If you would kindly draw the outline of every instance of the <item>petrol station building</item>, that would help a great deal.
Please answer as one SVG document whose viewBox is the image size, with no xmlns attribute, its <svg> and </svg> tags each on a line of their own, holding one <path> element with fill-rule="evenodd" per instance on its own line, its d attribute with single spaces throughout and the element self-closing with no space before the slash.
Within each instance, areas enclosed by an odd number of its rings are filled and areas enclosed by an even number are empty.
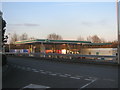
<svg viewBox="0 0 120 90">
<path fill-rule="evenodd" d="M 32 40 L 18 41 L 15 43 L 17 48 L 22 49 L 28 49 L 31 54 L 31 52 L 34 53 L 42 52 L 45 53 L 59 53 L 64 54 L 71 53 L 75 54 L 80 53 L 80 49 L 81 49 L 83 44 L 87 44 L 92 42 L 86 41 L 81 41 L 67 40 L 55 40 L 41 39 L 35 39 L 37 40 Z"/>
<path fill-rule="evenodd" d="M 114 48 L 112 45 L 112 43 L 93 43 L 89 41 L 84 41 L 68 40 L 56 40 L 40 39 L 37 39 L 33 40 L 27 40 L 19 41 L 15 42 L 15 44 L 10 46 L 10 50 L 9 50 L 10 52 L 21 53 L 52 53 L 67 54 L 73 54 L 88 55 L 116 55 L 117 51 L 117 48 Z"/>
</svg>

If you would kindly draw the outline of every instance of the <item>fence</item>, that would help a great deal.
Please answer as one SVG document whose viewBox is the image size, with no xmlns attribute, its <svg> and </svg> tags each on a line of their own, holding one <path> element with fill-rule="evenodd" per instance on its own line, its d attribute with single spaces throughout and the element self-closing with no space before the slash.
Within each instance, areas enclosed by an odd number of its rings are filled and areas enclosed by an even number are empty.
<svg viewBox="0 0 120 90">
<path fill-rule="evenodd" d="M 40 58 L 44 60 L 44 59 L 49 60 L 61 61 L 70 62 L 76 62 L 91 63 L 104 63 L 102 64 L 107 63 L 117 64 L 117 56 L 113 56 L 103 55 L 87 55 L 73 54 L 65 54 L 51 53 L 46 53 L 48 54 L 44 53 L 28 53 L 30 54 L 26 53 L 12 53 L 6 52 L 5 54 L 9 56 L 14 56 L 29 57 Z"/>
</svg>

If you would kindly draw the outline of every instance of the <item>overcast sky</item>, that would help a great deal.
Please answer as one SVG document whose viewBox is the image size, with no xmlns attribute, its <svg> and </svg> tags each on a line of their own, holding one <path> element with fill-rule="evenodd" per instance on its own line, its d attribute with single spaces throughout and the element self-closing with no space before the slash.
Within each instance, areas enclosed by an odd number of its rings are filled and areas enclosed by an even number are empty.
<svg viewBox="0 0 120 90">
<path fill-rule="evenodd" d="M 46 38 L 48 34 L 53 33 L 55 33 L 60 35 L 64 38 L 62 39 L 69 39 L 74 40 L 81 36 L 85 38 L 88 36 L 95 35 L 95 34 L 109 41 L 112 40 L 116 40 L 117 38 L 117 33 L 116 14 L 116 3 L 114 2 L 76 2 L 78 3 L 72 2 L 26 2 L 5 2 L 3 3 L 2 4 L 2 9 L 4 16 L 5 21 L 6 19 L 7 25 L 7 33 L 12 33 L 16 32 L 17 34 L 21 34 L 26 32 L 29 36 L 33 36 L 36 38 L 42 39 Z"/>
</svg>

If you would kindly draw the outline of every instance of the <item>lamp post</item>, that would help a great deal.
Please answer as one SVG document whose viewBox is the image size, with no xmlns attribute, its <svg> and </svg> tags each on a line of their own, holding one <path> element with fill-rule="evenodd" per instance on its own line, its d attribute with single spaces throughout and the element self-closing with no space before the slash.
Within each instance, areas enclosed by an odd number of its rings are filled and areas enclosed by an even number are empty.
<svg viewBox="0 0 120 90">
<path fill-rule="evenodd" d="M 0 53 L 2 53 L 2 12 L 0 10 Z"/>
<path fill-rule="evenodd" d="M 11 49 L 10 44 L 10 36 L 11 34 L 9 32 L 8 36 L 9 34 L 9 53 L 10 51 L 10 47 Z"/>
<path fill-rule="evenodd" d="M 117 14 L 117 25 L 118 37 L 118 55 L 117 53 L 118 57 L 118 64 L 120 64 L 120 24 L 119 26 L 120 22 L 120 18 L 119 15 L 120 17 L 119 7 L 120 1 L 116 0 L 116 4 Z"/>
</svg>

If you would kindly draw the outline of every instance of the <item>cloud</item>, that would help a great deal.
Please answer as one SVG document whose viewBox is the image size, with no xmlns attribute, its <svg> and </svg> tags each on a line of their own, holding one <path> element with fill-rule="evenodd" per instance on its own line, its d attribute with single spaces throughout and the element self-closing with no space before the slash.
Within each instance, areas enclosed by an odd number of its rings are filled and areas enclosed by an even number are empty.
<svg viewBox="0 0 120 90">
<path fill-rule="evenodd" d="M 102 26 L 108 26 L 109 25 L 109 21 L 107 19 L 103 19 L 99 21 L 98 20 L 98 24 Z"/>
<path fill-rule="evenodd" d="M 22 24 L 8 24 L 6 25 L 13 26 L 22 26 Z"/>
<path fill-rule="evenodd" d="M 41 26 L 38 24 L 26 23 L 22 24 L 7 24 L 10 26 Z"/>
<path fill-rule="evenodd" d="M 25 23 L 24 26 L 39 26 L 39 24 L 37 24 Z"/>
<path fill-rule="evenodd" d="M 94 21 L 89 22 L 91 21 L 83 21 L 82 20 L 81 25 L 89 27 L 94 26 L 100 26 L 109 27 L 110 22 L 106 19 L 100 19 L 102 20 Z"/>
<path fill-rule="evenodd" d="M 93 22 L 82 21 L 81 24 L 85 26 L 92 26 L 93 24 Z"/>
</svg>

